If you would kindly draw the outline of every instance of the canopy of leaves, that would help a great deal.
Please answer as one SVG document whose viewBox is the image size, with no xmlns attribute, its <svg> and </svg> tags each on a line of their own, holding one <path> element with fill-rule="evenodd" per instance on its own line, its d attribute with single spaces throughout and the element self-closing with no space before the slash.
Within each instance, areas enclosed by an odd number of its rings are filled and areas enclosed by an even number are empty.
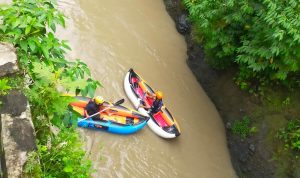
<svg viewBox="0 0 300 178">
<path fill-rule="evenodd" d="M 14 44 L 17 48 L 18 55 L 20 64 L 31 76 L 35 81 L 36 71 L 32 71 L 34 62 L 41 62 L 50 67 L 55 71 L 59 71 L 60 75 L 68 77 L 73 80 L 75 86 L 76 80 L 83 79 L 87 79 L 85 83 L 81 83 L 81 85 L 77 85 L 77 88 L 81 91 L 83 95 L 89 95 L 92 97 L 96 88 L 101 85 L 98 81 L 92 80 L 90 71 L 86 64 L 78 59 L 74 62 L 70 62 L 65 59 L 66 50 L 71 50 L 66 41 L 57 39 L 54 35 L 58 24 L 64 27 L 65 25 L 64 15 L 56 9 L 56 0 L 15 0 L 11 6 L 2 7 L 0 13 L 1 20 L 0 27 L 0 35 L 3 40 Z"/>
<path fill-rule="evenodd" d="M 283 1 L 275 0 L 277 1 L 265 0 L 261 1 L 249 0 L 230 0 L 226 1 L 202 0 L 183 0 L 190 14 L 190 20 L 195 24 L 198 35 L 200 35 L 208 57 L 216 58 L 220 64 L 229 63 L 237 63 L 241 69 L 239 75 L 239 80 L 259 79 L 264 78 L 258 82 L 270 81 L 287 85 L 293 85 L 299 83 L 300 52 L 299 54 L 300 42 L 300 6 L 299 2 L 295 0 Z"/>
</svg>

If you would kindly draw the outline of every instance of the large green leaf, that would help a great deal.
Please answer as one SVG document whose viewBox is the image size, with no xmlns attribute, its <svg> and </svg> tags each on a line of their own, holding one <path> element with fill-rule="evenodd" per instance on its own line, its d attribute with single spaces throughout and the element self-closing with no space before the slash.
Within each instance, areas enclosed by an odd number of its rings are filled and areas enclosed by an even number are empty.
<svg viewBox="0 0 300 178">
<path fill-rule="evenodd" d="M 25 51 L 26 53 L 28 48 L 27 42 L 22 40 L 21 42 L 20 40 L 20 45 L 21 49 Z"/>
</svg>

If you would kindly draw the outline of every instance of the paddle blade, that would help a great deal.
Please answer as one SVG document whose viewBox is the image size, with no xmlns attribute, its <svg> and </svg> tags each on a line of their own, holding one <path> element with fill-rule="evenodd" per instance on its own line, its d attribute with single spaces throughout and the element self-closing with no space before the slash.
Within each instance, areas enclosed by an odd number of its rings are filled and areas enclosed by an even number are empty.
<svg viewBox="0 0 300 178">
<path fill-rule="evenodd" d="M 124 99 L 120 99 L 120 100 L 114 103 L 113 105 L 119 105 L 123 103 L 124 103 L 125 100 Z"/>
</svg>

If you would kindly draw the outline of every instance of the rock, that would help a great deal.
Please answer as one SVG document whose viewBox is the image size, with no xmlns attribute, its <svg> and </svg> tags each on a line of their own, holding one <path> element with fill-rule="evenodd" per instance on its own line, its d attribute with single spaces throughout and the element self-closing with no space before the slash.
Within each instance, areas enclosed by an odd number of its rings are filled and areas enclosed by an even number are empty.
<svg viewBox="0 0 300 178">
<path fill-rule="evenodd" d="M 252 168 L 249 166 L 247 166 L 247 170 L 248 172 L 252 171 Z"/>
<path fill-rule="evenodd" d="M 180 7 L 181 1 L 179 0 L 164 0 L 164 2 L 166 9 L 168 13 L 175 22 L 175 20 L 173 19 L 177 19 L 181 13 L 181 11 Z"/>
<path fill-rule="evenodd" d="M 16 73 L 19 69 L 17 63 L 17 58 L 14 47 L 12 45 L 5 43 L 0 43 L 0 77 L 10 74 Z"/>
<path fill-rule="evenodd" d="M 3 177 L 4 176 L 2 170 L 1 159 L 0 161 L 0 177 Z M 2 155 L 2 151 L 0 149 L 0 155 Z"/>
<path fill-rule="evenodd" d="M 234 146 L 234 144 L 231 140 L 227 140 L 228 145 L 227 143 L 229 149 L 230 148 L 233 146 Z"/>
<path fill-rule="evenodd" d="M 193 62 L 190 62 L 189 60 L 188 65 L 191 69 L 196 70 L 199 66 Z"/>
<path fill-rule="evenodd" d="M 181 15 L 180 15 L 178 19 L 178 24 L 177 22 L 176 27 L 179 33 L 184 34 L 182 35 L 189 33 L 190 29 L 190 26 L 188 20 L 187 15 L 183 14 Z"/>
<path fill-rule="evenodd" d="M 226 124 L 226 128 L 229 129 L 231 129 L 232 126 L 230 122 L 227 122 Z"/>
<path fill-rule="evenodd" d="M 244 168 L 243 166 L 242 171 L 245 173 L 249 172 L 253 169 L 249 166 L 245 167 Z"/>
<path fill-rule="evenodd" d="M 255 145 L 254 144 L 250 144 L 249 146 L 249 150 L 253 153 L 255 152 Z"/>
<path fill-rule="evenodd" d="M 242 170 L 242 172 L 247 173 L 245 172 L 249 172 L 248 171 L 246 167 L 243 167 Z"/>
<path fill-rule="evenodd" d="M 248 154 L 246 153 L 242 153 L 239 158 L 239 162 L 240 160 L 243 164 L 244 163 L 248 160 Z"/>
<path fill-rule="evenodd" d="M 164 1 L 166 8 L 166 9 L 170 10 L 171 8 L 173 10 L 177 8 L 178 6 L 178 2 L 173 0 L 164 0 Z"/>
<path fill-rule="evenodd" d="M 4 177 L 15 178 L 22 177 L 23 167 L 27 159 L 27 153 L 36 149 L 35 140 L 34 128 L 32 123 L 30 110 L 28 102 L 26 98 L 23 94 L 18 91 L 12 90 L 8 95 L 3 98 L 3 105 L 0 111 L 1 125 L 1 151 L 2 149 L 1 156 L 2 165 L 4 168 Z"/>
</svg>

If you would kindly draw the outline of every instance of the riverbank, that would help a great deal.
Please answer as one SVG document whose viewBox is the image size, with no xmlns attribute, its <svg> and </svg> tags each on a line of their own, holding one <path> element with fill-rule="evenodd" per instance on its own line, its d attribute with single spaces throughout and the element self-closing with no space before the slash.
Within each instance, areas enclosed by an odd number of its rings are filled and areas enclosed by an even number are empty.
<svg viewBox="0 0 300 178">
<path fill-rule="evenodd" d="M 168 0 L 164 0 L 168 12 L 176 24 L 176 28 L 184 37 L 188 47 L 187 52 L 188 58 L 187 63 L 199 82 L 215 105 L 221 116 L 226 130 L 227 141 L 230 152 L 232 164 L 239 177 L 284 177 L 288 176 L 295 177 L 299 175 L 297 169 L 291 164 L 295 162 L 293 156 L 284 152 L 283 144 L 275 137 L 277 130 L 285 126 L 288 120 L 294 119 L 300 114 L 297 105 L 297 94 L 291 96 L 289 91 L 285 91 L 281 89 L 268 92 L 264 97 L 253 94 L 250 94 L 246 91 L 241 91 L 239 87 L 235 84 L 233 79 L 236 70 L 233 66 L 230 70 L 217 71 L 210 67 L 205 61 L 205 55 L 201 46 L 194 41 L 191 32 L 191 27 L 187 20 L 187 13 L 184 9 L 179 0 L 174 1 Z M 232 135 L 231 128 L 235 120 L 240 120 L 247 115 L 251 120 L 252 126 L 257 132 L 244 139 L 236 135 Z M 293 100 L 293 103 L 285 103 L 286 100 Z"/>
</svg>

